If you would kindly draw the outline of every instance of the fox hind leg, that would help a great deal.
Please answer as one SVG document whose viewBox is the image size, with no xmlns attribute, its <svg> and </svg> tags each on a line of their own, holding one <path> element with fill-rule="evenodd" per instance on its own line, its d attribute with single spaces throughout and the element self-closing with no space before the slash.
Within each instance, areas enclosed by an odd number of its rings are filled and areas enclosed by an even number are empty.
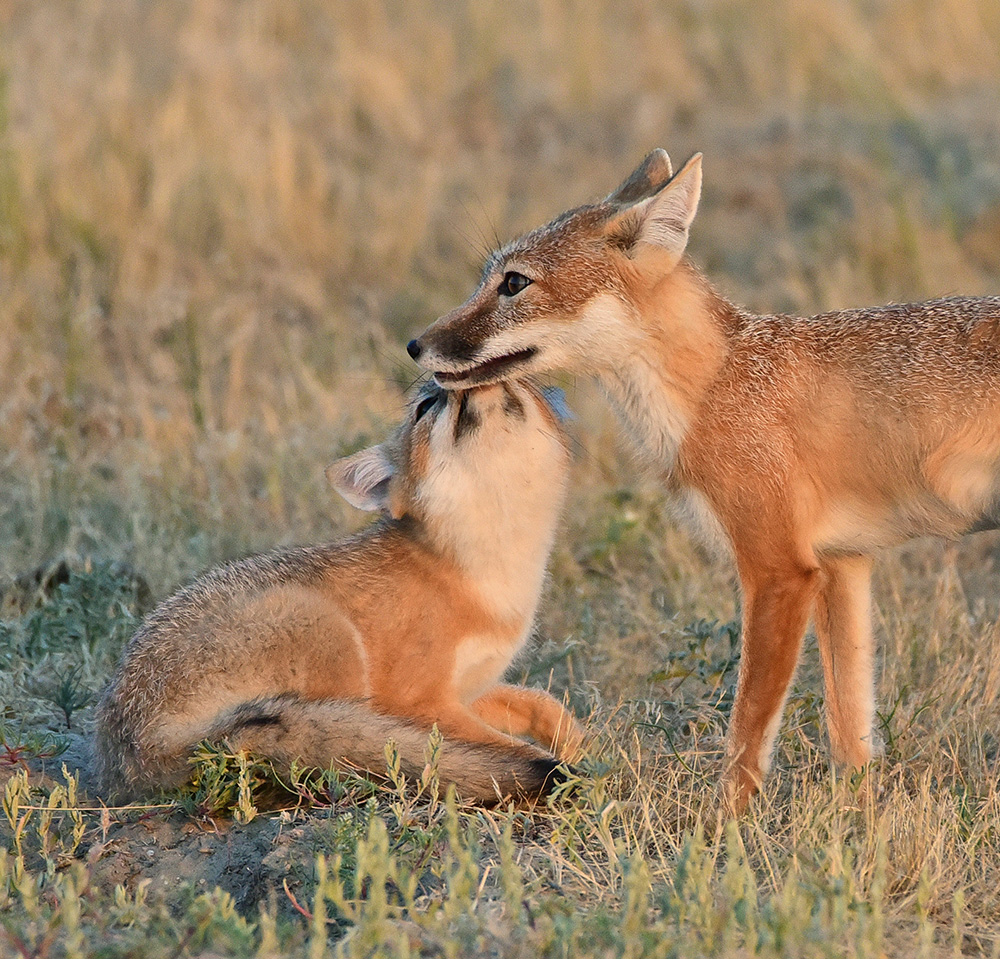
<svg viewBox="0 0 1000 959">
<path fill-rule="evenodd" d="M 869 557 L 857 555 L 823 560 L 824 581 L 817 598 L 815 626 L 824 674 L 827 719 L 832 757 L 839 763 L 857 768 L 863 767 L 877 750 L 872 727 L 874 714 L 873 647 L 870 587 L 872 561 Z"/>
<path fill-rule="evenodd" d="M 512 736 L 529 736 L 561 759 L 571 761 L 577 757 L 584 739 L 583 729 L 558 700 L 545 691 L 506 684 L 499 684 L 473 702 L 470 708 L 488 725 Z"/>
</svg>

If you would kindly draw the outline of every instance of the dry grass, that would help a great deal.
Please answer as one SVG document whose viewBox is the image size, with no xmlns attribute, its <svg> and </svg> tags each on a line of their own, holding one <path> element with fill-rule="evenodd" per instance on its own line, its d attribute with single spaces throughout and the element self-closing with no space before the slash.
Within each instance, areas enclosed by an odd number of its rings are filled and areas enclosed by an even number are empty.
<svg viewBox="0 0 1000 959">
<path fill-rule="evenodd" d="M 956 292 L 1000 292 L 1000 7 L 992 0 L 609 2 L 570 0 L 355 2 L 72 0 L 51 4 L 0 0 L 0 574 L 15 575 L 61 555 L 131 563 L 159 598 L 203 566 L 255 548 L 332 536 L 360 522 L 325 490 L 321 467 L 335 455 L 384 434 L 415 371 L 401 349 L 408 336 L 466 295 L 487 246 L 611 188 L 651 146 L 706 154 L 706 187 L 691 252 L 727 294 L 758 309 L 807 311 Z M 587 384 L 568 384 L 579 419 L 580 455 L 570 507 L 528 676 L 566 691 L 597 732 L 587 782 L 576 802 L 526 816 L 397 809 L 388 799 L 330 847 L 354 856 L 388 822 L 390 850 L 367 852 L 371 872 L 412 868 L 407 837 L 429 835 L 444 853 L 408 908 L 356 906 L 347 954 L 376 954 L 367 936 L 387 935 L 391 954 L 770 955 L 998 953 L 1000 657 L 996 538 L 982 537 L 956 548 L 920 543 L 884 559 L 878 585 L 883 663 L 879 683 L 887 755 L 863 780 L 844 782 L 828 770 L 816 652 L 808 647 L 766 794 L 737 832 L 700 838 L 710 809 L 734 666 L 726 624 L 738 617 L 731 572 L 677 532 L 655 487 L 638 480 L 602 402 Z M 69 814 L 59 840 L 36 835 L 25 863 L 38 888 L 0 859 L 0 904 L 15 917 L 0 952 L 81 955 L 97 946 L 74 926 L 74 901 L 121 955 L 142 952 L 129 923 L 156 929 L 166 954 L 253 950 L 321 954 L 326 936 L 273 911 L 243 920 L 222 898 L 155 887 L 148 902 L 134 873 L 112 900 L 95 890 L 109 826 L 87 818 L 87 839 L 73 850 Z M 61 721 L 39 685 L 80 663 L 79 649 L 54 642 L 0 658 L 4 742 L 39 752 Z M 334 827 L 302 817 L 296 890 L 325 902 L 312 865 Z M 83 658 L 83 684 L 98 686 L 113 650 L 101 647 Z"/>
</svg>

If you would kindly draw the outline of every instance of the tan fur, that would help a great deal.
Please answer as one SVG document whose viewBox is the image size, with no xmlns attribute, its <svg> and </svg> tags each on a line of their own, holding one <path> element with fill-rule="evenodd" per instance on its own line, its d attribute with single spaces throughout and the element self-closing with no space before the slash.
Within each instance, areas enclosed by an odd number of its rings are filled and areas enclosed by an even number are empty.
<svg viewBox="0 0 1000 959">
<path fill-rule="evenodd" d="M 432 383 L 419 392 L 405 424 L 388 442 L 333 464 L 330 480 L 355 505 L 392 514 L 359 535 L 339 544 L 291 549 L 246 559 L 215 570 L 158 606 L 132 640 L 99 709 L 97 751 L 100 784 L 108 797 L 122 800 L 185 781 L 192 747 L 205 737 L 289 762 L 385 772 L 384 745 L 394 739 L 407 773 L 419 775 L 430 729 L 435 722 L 445 737 L 439 771 L 443 782 L 456 782 L 463 797 L 488 803 L 506 795 L 534 796 L 546 791 L 558 777 L 556 756 L 571 759 L 582 742 L 582 731 L 561 705 L 547 693 L 498 682 L 528 638 L 563 497 L 569 458 L 564 431 L 540 391 L 526 382 L 447 393 Z"/>
<path fill-rule="evenodd" d="M 743 654 L 727 749 L 725 795 L 735 810 L 742 809 L 766 773 L 780 717 L 810 616 L 814 618 L 824 666 L 829 732 L 835 758 L 858 767 L 874 754 L 870 585 L 871 552 L 926 533 L 950 537 L 1000 524 L 1000 298 L 958 298 L 830 313 L 807 318 L 753 315 L 723 300 L 683 255 L 701 189 L 700 155 L 673 177 L 664 151 L 655 151 L 616 192 L 600 203 L 573 210 L 492 255 L 476 293 L 407 346 L 410 353 L 446 387 L 457 388 L 526 372 L 559 369 L 596 376 L 654 466 L 692 514 L 727 544 L 737 564 L 743 591 Z"/>
</svg>

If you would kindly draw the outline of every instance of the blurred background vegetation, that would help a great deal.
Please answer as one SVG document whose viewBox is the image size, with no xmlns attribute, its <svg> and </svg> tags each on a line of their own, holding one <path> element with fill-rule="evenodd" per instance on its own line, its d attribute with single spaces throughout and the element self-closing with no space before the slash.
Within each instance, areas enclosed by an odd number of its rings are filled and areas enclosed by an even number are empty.
<svg viewBox="0 0 1000 959">
<path fill-rule="evenodd" d="M 250 548 L 312 538 L 357 522 L 323 486 L 322 463 L 385 433 L 416 370 L 401 348 L 409 336 L 468 294 L 486 249 L 568 207 L 607 193 L 652 146 L 665 145 L 677 161 L 703 150 L 707 180 L 691 253 L 727 295 L 758 310 L 806 311 L 958 292 L 1000 292 L 1000 6 L 993 0 L 681 0 L 517 0 L 495 5 L 463 0 L 239 0 L 0 0 L 0 502 L 1 573 L 16 573 L 65 552 L 121 556 L 141 564 L 158 595 L 202 565 Z M 583 420 L 579 499 L 636 482 L 603 404 L 581 385 L 574 400 Z"/>
</svg>

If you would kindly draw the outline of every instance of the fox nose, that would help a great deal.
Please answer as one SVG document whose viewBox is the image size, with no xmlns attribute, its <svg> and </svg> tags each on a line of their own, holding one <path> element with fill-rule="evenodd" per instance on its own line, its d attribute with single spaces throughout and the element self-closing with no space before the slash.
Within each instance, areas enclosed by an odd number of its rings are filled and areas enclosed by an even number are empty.
<svg viewBox="0 0 1000 959">
<path fill-rule="evenodd" d="M 406 350 L 412 359 L 417 360 L 422 352 L 422 347 L 417 339 L 413 339 L 406 345 Z"/>
</svg>

